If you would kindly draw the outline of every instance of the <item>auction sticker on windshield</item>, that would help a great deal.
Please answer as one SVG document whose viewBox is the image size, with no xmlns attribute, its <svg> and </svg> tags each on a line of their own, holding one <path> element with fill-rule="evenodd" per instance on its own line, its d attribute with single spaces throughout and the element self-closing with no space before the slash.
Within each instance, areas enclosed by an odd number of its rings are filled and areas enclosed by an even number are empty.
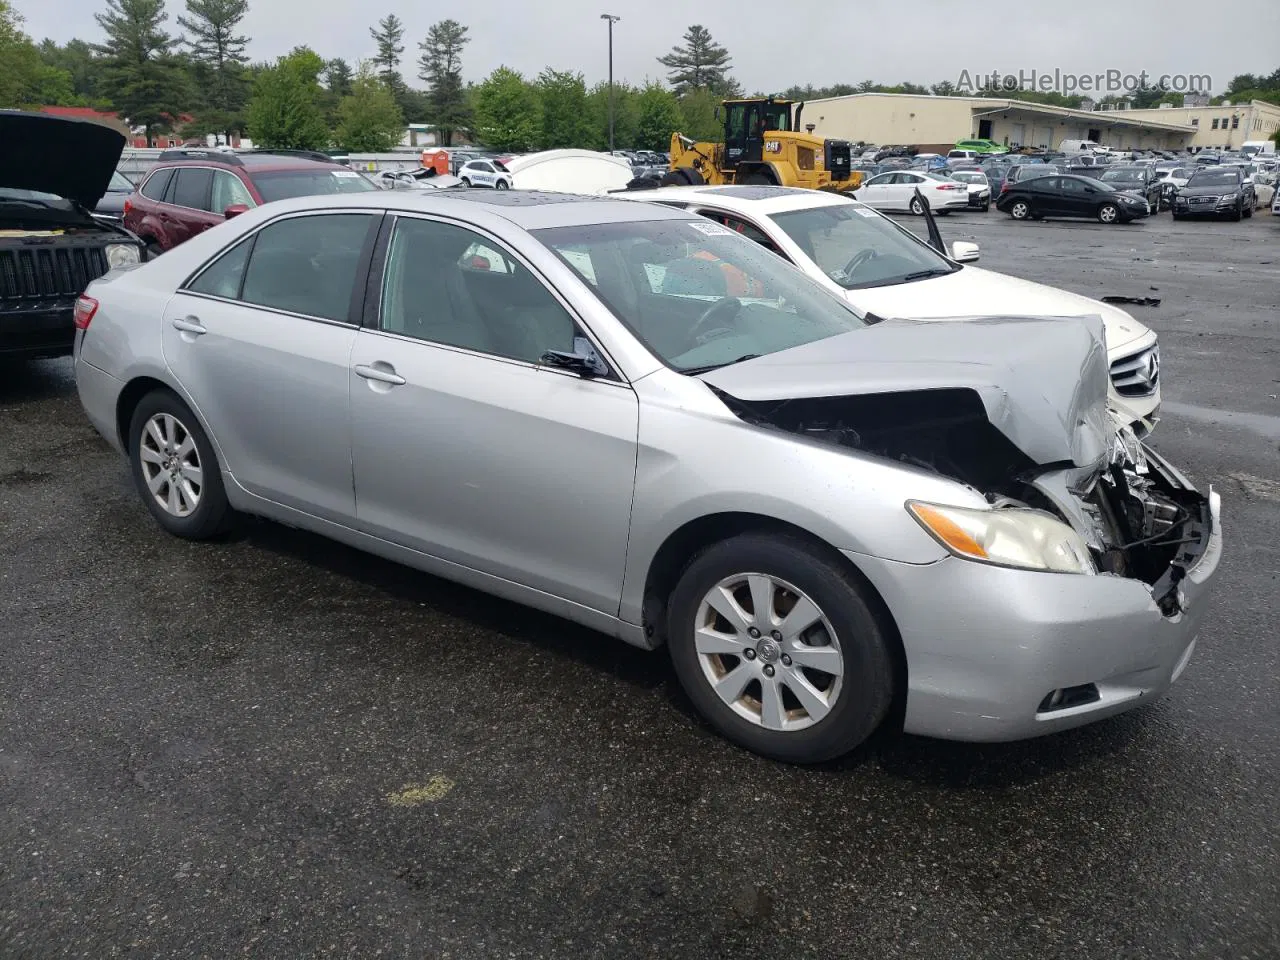
<svg viewBox="0 0 1280 960">
<path fill-rule="evenodd" d="M 719 224 L 713 223 L 690 223 L 689 225 L 694 229 L 706 235 L 711 236 L 732 235 L 733 231 Z"/>
<path fill-rule="evenodd" d="M 357 178 L 361 175 L 357 172 L 351 171 L 340 170 L 338 171 L 333 171 L 332 174 L 335 178 L 352 179 Z"/>
</svg>

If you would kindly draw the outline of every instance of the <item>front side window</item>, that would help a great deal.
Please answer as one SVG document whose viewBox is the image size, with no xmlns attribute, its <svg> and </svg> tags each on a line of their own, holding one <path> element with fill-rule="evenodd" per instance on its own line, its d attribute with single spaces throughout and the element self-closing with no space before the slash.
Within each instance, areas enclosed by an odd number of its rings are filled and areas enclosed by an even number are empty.
<svg viewBox="0 0 1280 960">
<path fill-rule="evenodd" d="M 172 201 L 175 205 L 198 210 L 209 210 L 209 195 L 214 171 L 207 168 L 180 168 L 176 173 L 176 183 L 172 191 Z"/>
<path fill-rule="evenodd" d="M 831 280 L 846 289 L 861 289 L 902 283 L 950 273 L 960 269 L 903 228 L 859 205 L 842 203 L 776 214 L 771 218 Z"/>
<path fill-rule="evenodd" d="M 380 329 L 408 337 L 537 364 L 546 351 L 573 351 L 576 325 L 570 314 L 536 276 L 493 242 L 468 229 L 436 221 L 408 218 L 397 221 L 388 250 L 380 312 Z"/>
<path fill-rule="evenodd" d="M 657 356 L 680 372 L 697 373 L 752 356 L 765 355 L 862 328 L 865 324 L 845 303 L 810 280 L 779 257 L 721 225 L 707 221 L 663 220 L 547 228 L 531 234 L 582 276 L 595 278 L 591 287 L 603 304 Z"/>
<path fill-rule="evenodd" d="M 255 186 L 265 202 L 272 202 L 296 197 L 366 192 L 379 190 L 377 186 L 354 170 L 319 167 L 305 169 L 253 172 L 252 177 Z"/>
<path fill-rule="evenodd" d="M 258 232 L 245 273 L 241 297 L 245 302 L 298 314 L 338 321 L 347 321 L 362 253 L 375 217 L 369 214 L 327 214 L 296 217 L 272 223 Z"/>
<path fill-rule="evenodd" d="M 220 170 L 215 172 L 212 191 L 212 200 L 210 205 L 214 213 L 223 213 L 229 206 L 240 205 L 255 207 L 256 203 L 249 191 L 239 177 L 227 171 Z"/>
</svg>

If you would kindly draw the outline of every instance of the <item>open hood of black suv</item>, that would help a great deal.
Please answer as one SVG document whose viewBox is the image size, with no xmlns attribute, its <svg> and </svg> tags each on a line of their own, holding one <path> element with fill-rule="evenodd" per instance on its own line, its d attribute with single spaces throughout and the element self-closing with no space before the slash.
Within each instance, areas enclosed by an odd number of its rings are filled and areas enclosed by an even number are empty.
<svg viewBox="0 0 1280 960">
<path fill-rule="evenodd" d="M 22 111 L 0 111 L 0 187 L 22 189 L 52 194 L 77 202 L 91 210 L 106 192 L 126 143 L 126 138 L 115 129 L 90 121 L 73 120 Z"/>
</svg>

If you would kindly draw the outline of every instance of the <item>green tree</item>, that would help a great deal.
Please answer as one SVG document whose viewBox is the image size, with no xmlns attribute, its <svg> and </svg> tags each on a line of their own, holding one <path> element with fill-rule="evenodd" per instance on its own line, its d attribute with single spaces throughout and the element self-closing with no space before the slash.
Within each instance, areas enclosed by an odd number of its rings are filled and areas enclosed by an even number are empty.
<svg viewBox="0 0 1280 960">
<path fill-rule="evenodd" d="M 615 145 L 617 149 L 628 149 L 637 147 L 638 131 L 638 91 L 625 82 L 615 82 L 613 91 L 614 105 L 614 115 Z M 609 145 L 609 90 L 607 82 L 599 82 L 588 91 L 587 110 L 590 121 L 590 147 L 604 151 Z"/>
<path fill-rule="evenodd" d="M 178 23 L 189 33 L 185 39 L 201 96 L 201 119 L 205 125 L 223 133 L 230 144 L 232 131 L 243 127 L 243 111 L 249 93 L 244 67 L 248 59 L 245 53 L 247 38 L 236 31 L 248 10 L 248 0 L 186 0 L 188 16 L 178 16 Z"/>
<path fill-rule="evenodd" d="M 93 49 L 105 58 L 103 92 L 117 110 L 133 124 L 142 126 L 149 141 L 154 130 L 173 128 L 180 113 L 190 104 L 191 94 L 190 82 L 182 60 L 173 53 L 174 40 L 162 27 L 167 18 L 163 0 L 107 0 L 107 12 L 95 14 L 95 19 L 106 35 L 105 43 L 93 45 Z"/>
<path fill-rule="evenodd" d="M 254 84 L 254 92 L 247 111 L 247 130 L 257 146 L 274 148 L 323 149 L 329 145 L 330 133 L 321 108 L 318 78 L 326 63 L 309 48 L 299 47 L 286 56 L 279 58 L 275 65 L 261 70 Z"/>
<path fill-rule="evenodd" d="M 707 90 L 695 90 L 680 99 L 680 108 L 683 119 L 682 134 L 699 142 L 720 142 L 723 138 L 724 132 L 723 121 L 716 119 L 715 114 L 721 99 Z"/>
<path fill-rule="evenodd" d="M 397 94 L 405 86 L 398 69 L 405 49 L 403 43 L 404 25 L 395 14 L 389 14 L 369 30 L 377 46 L 377 52 L 372 60 L 380 77 L 393 94 Z"/>
<path fill-rule="evenodd" d="M 65 71 L 70 77 L 74 100 L 79 104 L 86 105 L 99 103 L 103 99 L 100 90 L 103 64 L 95 57 L 90 44 L 78 39 L 72 39 L 62 46 L 49 39 L 44 39 L 38 47 L 41 58 L 46 65 L 56 70 Z"/>
<path fill-rule="evenodd" d="M 651 81 L 637 94 L 637 135 L 636 146 L 642 149 L 666 151 L 670 148 L 672 132 L 681 131 L 684 121 L 676 97 L 662 85 Z"/>
<path fill-rule="evenodd" d="M 339 99 L 351 95 L 354 74 L 350 66 L 344 59 L 336 58 L 327 62 L 322 74 L 325 87 L 332 94 Z"/>
<path fill-rule="evenodd" d="M 540 113 L 536 88 L 526 82 L 520 73 L 504 66 L 499 66 L 475 89 L 475 131 L 481 141 L 491 148 L 500 151 L 526 151 L 536 144 L 540 136 L 539 121 Z"/>
<path fill-rule="evenodd" d="M 545 68 L 538 76 L 537 84 L 542 113 L 540 146 L 545 149 L 582 147 L 591 141 L 590 123 L 587 113 L 587 92 L 582 74 Z"/>
<path fill-rule="evenodd" d="M 461 58 L 463 47 L 470 41 L 467 36 L 468 28 L 450 18 L 431 25 L 425 38 L 420 44 L 419 77 L 427 83 L 428 120 L 436 127 L 439 145 L 451 147 L 455 131 L 466 126 L 471 121 L 468 100 L 463 84 Z"/>
<path fill-rule="evenodd" d="M 658 58 L 658 62 L 669 68 L 668 81 L 679 96 L 692 90 L 707 89 L 722 95 L 728 92 L 733 84 L 728 75 L 728 69 L 731 58 L 726 49 L 714 42 L 708 30 L 701 25 L 693 24 L 683 36 L 684 46 L 676 45 L 669 54 Z"/>
<path fill-rule="evenodd" d="M 335 140 L 341 147 L 354 152 L 374 153 L 387 152 L 399 143 L 404 129 L 403 116 L 391 92 L 367 64 L 362 64 L 351 86 L 351 93 L 338 104 L 338 123 Z"/>
<path fill-rule="evenodd" d="M 4 0 L 0 0 L 0 108 L 51 104 L 71 104 L 75 99 L 71 74 L 47 63 L 30 39 L 21 30 L 21 16 Z"/>
</svg>

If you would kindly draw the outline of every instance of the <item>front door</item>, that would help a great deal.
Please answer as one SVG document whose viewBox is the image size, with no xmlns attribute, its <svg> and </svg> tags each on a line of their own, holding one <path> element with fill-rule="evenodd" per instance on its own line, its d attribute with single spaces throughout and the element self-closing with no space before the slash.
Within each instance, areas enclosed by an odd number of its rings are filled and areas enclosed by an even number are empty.
<svg viewBox="0 0 1280 960">
<path fill-rule="evenodd" d="M 638 401 L 629 385 L 612 378 L 587 379 L 538 364 L 545 350 L 593 350 L 569 312 L 530 269 L 499 242 L 454 224 L 406 215 L 395 224 L 388 248 L 377 327 L 360 330 L 351 359 L 350 390 L 357 519 L 361 529 L 377 537 L 611 614 L 618 613 L 637 458 Z"/>
<path fill-rule="evenodd" d="M 867 205 L 879 209 L 886 208 L 891 205 L 892 197 L 892 186 L 899 175 L 895 173 L 884 173 L 871 178 L 855 193 L 858 199 Z"/>
<path fill-rule="evenodd" d="M 363 285 L 361 275 L 362 251 L 371 242 L 381 215 L 363 212 L 312 214 L 275 221 L 228 250 L 169 301 L 164 313 L 163 346 L 165 359 L 187 394 L 198 399 L 198 411 L 220 448 L 224 467 L 250 493 L 328 519 L 349 523 L 354 515 L 349 420 L 349 367 Z"/>
</svg>

